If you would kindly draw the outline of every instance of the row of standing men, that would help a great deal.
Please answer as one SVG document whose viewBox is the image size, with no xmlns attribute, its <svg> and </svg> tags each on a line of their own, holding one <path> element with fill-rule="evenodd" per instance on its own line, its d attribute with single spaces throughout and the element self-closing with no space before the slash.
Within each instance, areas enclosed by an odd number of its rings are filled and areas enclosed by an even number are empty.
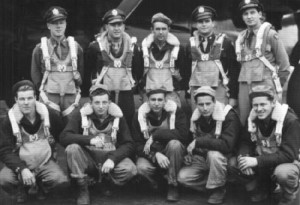
<svg viewBox="0 0 300 205">
<path fill-rule="evenodd" d="M 239 34 L 235 48 L 225 34 L 217 34 L 213 32 L 216 13 L 213 8 L 206 6 L 198 6 L 191 15 L 198 26 L 184 52 L 177 38 L 170 31 L 171 20 L 160 12 L 152 17 L 152 31 L 143 41 L 140 48 L 136 45 L 136 40 L 124 32 L 125 13 L 117 9 L 110 10 L 102 17 L 106 28 L 90 45 L 86 53 L 85 68 L 93 71 L 93 85 L 90 91 L 91 102 L 80 108 L 79 104 L 83 70 L 83 51 L 72 37 L 65 38 L 67 12 L 62 7 L 52 7 L 46 12 L 45 17 L 51 35 L 49 39 L 43 38 L 33 51 L 32 64 L 32 79 L 35 86 L 25 80 L 14 87 L 16 105 L 11 109 L 7 119 L 2 125 L 3 137 L 15 135 L 20 156 L 1 157 L 7 166 L 1 172 L 1 185 L 6 188 L 18 184 L 17 173 L 22 176 L 24 186 L 38 187 L 39 193 L 47 192 L 47 188 L 66 181 L 64 174 L 50 157 L 51 153 L 48 142 L 53 142 L 51 135 L 58 137 L 57 129 L 59 113 L 67 119 L 67 124 L 60 136 L 60 143 L 66 147 L 67 161 L 72 177 L 76 179 L 79 190 L 77 204 L 89 204 L 88 174 L 98 170 L 97 177 L 107 182 L 122 185 L 138 173 L 149 181 L 152 186 L 157 186 L 152 176 L 157 168 L 167 170 L 168 191 L 167 200 L 174 201 L 179 200 L 178 183 L 200 190 L 213 189 L 208 202 L 214 204 L 223 203 L 226 191 L 225 187 L 228 161 L 233 173 L 247 179 L 248 190 L 251 194 L 251 200 L 256 201 L 264 199 L 272 180 L 260 180 L 267 176 L 274 175 L 273 180 L 280 185 L 282 193 L 280 204 L 285 204 L 293 200 L 298 185 L 299 171 L 297 162 L 299 151 L 299 123 L 296 116 L 286 106 L 280 104 L 282 88 L 289 74 L 289 61 L 282 43 L 269 23 L 262 21 L 263 6 L 256 0 L 245 0 L 239 5 L 242 17 L 248 28 Z M 180 107 L 180 101 L 176 89 L 189 89 L 191 94 L 192 109 L 196 108 L 191 118 L 190 130 L 194 138 L 189 144 L 186 118 Z M 136 85 L 135 81 L 140 85 L 146 102 L 140 108 L 134 117 L 134 101 L 132 87 Z M 35 98 L 34 86 L 39 88 L 41 103 L 34 102 L 34 116 L 29 116 L 28 91 Z M 248 141 L 237 158 L 233 157 L 235 148 L 240 135 Z M 131 137 L 135 140 L 138 157 L 136 166 L 129 157 L 133 155 L 134 149 Z M 240 119 L 244 126 L 249 113 L 248 130 L 251 134 L 241 134 Z M 257 145 L 255 155 L 250 151 L 253 144 Z M 19 194 L 18 201 L 24 200 L 24 194 Z M 239 116 L 233 110 L 238 104 Z M 186 144 L 189 156 L 184 157 Z M 35 183 L 35 177 L 32 173 L 36 174 L 39 183 Z M 206 181 L 203 173 L 209 171 Z M 264 119 L 272 119 L 264 125 Z M 187 166 L 181 169 L 183 160 Z"/>
</svg>

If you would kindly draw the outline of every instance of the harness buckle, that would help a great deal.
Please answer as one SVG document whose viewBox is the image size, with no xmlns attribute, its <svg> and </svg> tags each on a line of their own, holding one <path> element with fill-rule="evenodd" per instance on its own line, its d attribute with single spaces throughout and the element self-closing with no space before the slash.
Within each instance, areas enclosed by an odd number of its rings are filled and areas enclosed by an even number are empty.
<svg viewBox="0 0 300 205">
<path fill-rule="evenodd" d="M 29 141 L 31 142 L 39 140 L 38 139 L 38 135 L 36 134 L 32 135 L 29 135 Z"/>
<path fill-rule="evenodd" d="M 66 65 L 60 64 L 58 64 L 57 67 L 58 71 L 61 72 L 65 72 L 66 70 Z"/>
<path fill-rule="evenodd" d="M 119 68 L 121 67 L 121 61 L 119 60 L 114 60 L 114 67 Z"/>
</svg>

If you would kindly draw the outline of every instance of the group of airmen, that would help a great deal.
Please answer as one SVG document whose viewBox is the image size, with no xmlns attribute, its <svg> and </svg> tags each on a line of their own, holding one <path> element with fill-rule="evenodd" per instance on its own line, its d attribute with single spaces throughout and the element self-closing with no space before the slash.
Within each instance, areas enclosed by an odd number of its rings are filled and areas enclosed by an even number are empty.
<svg viewBox="0 0 300 205">
<path fill-rule="evenodd" d="M 296 115 L 287 104 L 282 104 L 282 88 L 289 75 L 289 59 L 282 42 L 270 24 L 262 19 L 263 7 L 258 0 L 243 0 L 239 6 L 240 14 L 247 27 L 238 36 L 235 46 L 224 33 L 214 33 L 216 12 L 213 8 L 203 5 L 197 7 L 191 15 L 196 28 L 187 46 L 183 49 L 177 37 L 170 32 L 171 19 L 159 12 L 152 17 L 151 33 L 138 46 L 136 37 L 130 37 L 125 31 L 125 14 L 119 9 L 110 10 L 103 17 L 105 28 L 88 47 L 84 59 L 82 47 L 70 36 L 65 38 L 67 11 L 60 7 L 51 7 L 44 16 L 50 33 L 50 38 L 43 37 L 33 51 L 31 70 L 32 81 L 24 80 L 14 84 L 12 91 L 15 98 L 15 103 L 2 123 L 0 131 L 0 159 L 5 165 L 0 174 L 0 185 L 6 192 L 16 193 L 17 203 L 26 201 L 28 193 L 36 195 L 38 199 L 44 199 L 48 192 L 55 187 L 68 182 L 71 178 L 78 189 L 76 204 L 91 204 L 89 186 L 94 183 L 101 183 L 104 194 L 111 195 L 114 185 L 123 185 L 132 180 L 140 181 L 139 187 L 147 184 L 153 189 L 158 189 L 158 179 L 166 179 L 168 185 L 167 194 L 167 201 L 179 201 L 179 185 L 201 191 L 209 191 L 208 204 L 222 204 L 225 198 L 227 181 L 244 185 L 252 202 L 260 202 L 275 193 L 279 194 L 279 205 L 287 204 L 294 200 L 299 186 L 300 164 L 300 124 Z M 92 71 L 92 85 L 89 91 L 90 102 L 80 106 L 80 89 L 85 68 Z M 56 143 L 60 143 L 65 149 L 69 178 L 56 162 Z M 190 117 L 183 111 L 179 94 L 181 90 L 186 90 L 193 111 Z M 133 87 L 139 87 L 143 102 L 135 113 Z M 39 101 L 35 100 L 39 92 Z"/>
</svg>

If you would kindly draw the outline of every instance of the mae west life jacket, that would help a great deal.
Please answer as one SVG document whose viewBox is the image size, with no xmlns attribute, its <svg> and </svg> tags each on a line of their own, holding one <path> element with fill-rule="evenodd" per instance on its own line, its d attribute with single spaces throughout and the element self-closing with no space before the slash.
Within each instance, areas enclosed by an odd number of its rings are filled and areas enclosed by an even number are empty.
<svg viewBox="0 0 300 205">
<path fill-rule="evenodd" d="M 154 41 L 154 35 L 150 34 L 144 39 L 142 43 L 142 47 L 144 62 L 144 75 L 146 75 L 146 85 L 145 90 L 152 90 L 159 87 L 165 87 L 167 91 L 172 91 L 174 90 L 172 77 L 179 73 L 178 69 L 175 68 L 175 61 L 177 60 L 178 56 L 179 49 L 180 43 L 177 37 L 171 33 L 168 34 L 166 41 L 170 45 L 174 46 L 173 49 L 166 52 L 162 60 L 156 60 L 153 55 L 150 49 L 151 46 Z"/>
<path fill-rule="evenodd" d="M 218 139 L 222 132 L 222 125 L 227 115 L 232 108 L 229 104 L 225 106 L 223 103 L 216 101 L 214 109 L 212 116 L 213 120 L 217 121 L 216 122 L 216 126 L 215 131 L 213 134 L 216 139 Z M 196 126 L 196 122 L 201 116 L 201 115 L 200 111 L 196 108 L 193 113 L 191 118 L 190 125 L 190 131 L 193 133 L 194 137 L 194 138 L 199 136 L 196 135 L 196 133 L 202 132 L 200 128 Z"/>
<path fill-rule="evenodd" d="M 47 107 L 43 104 L 39 102 L 36 102 L 36 109 L 37 113 L 41 116 L 42 122 L 39 129 L 35 134 L 28 134 L 20 124 L 20 120 L 23 118 L 23 114 L 21 112 L 19 108 L 16 104 L 9 110 L 8 114 L 10 122 L 12 126 L 13 135 L 16 137 L 17 144 L 16 145 L 16 149 L 19 149 L 19 153 L 20 159 L 25 162 L 29 169 L 33 170 L 42 166 L 49 161 L 52 154 L 51 148 L 49 142 L 50 141 L 55 141 L 49 131 L 50 126 L 49 115 Z"/>
<path fill-rule="evenodd" d="M 256 36 L 257 36 L 255 44 L 255 49 L 253 50 L 246 46 L 246 38 L 247 30 L 240 33 L 236 41 L 236 47 L 237 61 L 241 62 L 242 66 L 239 77 L 238 82 L 245 82 L 249 83 L 254 82 L 261 82 L 267 79 L 271 79 L 274 82 L 275 88 L 278 94 L 282 94 L 282 89 L 278 75 L 278 70 L 277 66 L 272 64 L 268 61 L 264 55 L 268 44 L 268 35 L 272 25 L 268 22 L 264 22 L 260 27 L 258 31 Z"/>
<path fill-rule="evenodd" d="M 283 123 L 285 119 L 286 115 L 288 111 L 288 105 L 286 104 L 281 104 L 277 102 L 274 108 L 272 113 L 271 118 L 272 119 L 276 121 L 276 125 L 272 132 L 270 136 L 263 136 L 259 129 L 254 122 L 254 121 L 257 117 L 257 116 L 254 110 L 252 109 L 248 118 L 248 130 L 251 135 L 251 140 L 256 143 L 256 150 L 259 155 L 270 154 L 275 153 L 279 148 L 281 144 L 282 136 Z"/>
<path fill-rule="evenodd" d="M 97 78 L 94 84 L 100 84 L 103 79 L 103 84 L 107 85 L 109 90 L 113 91 L 118 90 L 120 91 L 125 90 L 131 90 L 135 83 L 132 74 L 132 59 L 133 55 L 134 47 L 137 41 L 136 37 L 131 38 L 128 34 L 124 32 L 123 37 L 123 49 L 122 56 L 118 58 L 114 57 L 110 51 L 110 46 L 109 42 L 107 38 L 107 32 L 104 32 L 96 39 L 99 45 L 100 50 L 102 54 L 104 65 L 100 73 L 101 74 L 97 74 Z"/>
<path fill-rule="evenodd" d="M 144 135 L 145 139 L 147 139 L 155 127 L 150 124 L 149 123 L 147 119 L 147 115 L 151 110 L 149 105 L 148 102 L 146 102 L 142 104 L 138 110 L 138 119 L 141 130 L 141 131 Z M 173 101 L 168 99 L 163 109 L 167 112 L 169 113 L 169 118 L 163 123 L 164 128 L 166 125 L 170 130 L 175 129 L 175 124 L 176 116 L 177 104 Z"/>
<path fill-rule="evenodd" d="M 77 53 L 78 45 L 74 39 L 75 38 L 70 36 L 67 38 L 69 49 L 69 53 L 65 60 L 60 60 L 54 51 L 54 48 L 50 40 L 45 37 L 41 37 L 41 48 L 45 65 L 45 70 L 41 84 L 40 89 L 40 97 L 42 98 L 43 102 L 56 111 L 60 112 L 60 106 L 50 101 L 47 96 L 45 92 L 50 93 L 58 94 L 63 97 L 66 94 L 77 94 L 75 101 L 71 106 L 62 112 L 63 116 L 65 116 L 69 114 L 78 106 L 80 98 L 80 89 L 75 82 L 81 82 L 81 77 L 77 69 Z"/>
<path fill-rule="evenodd" d="M 191 77 L 189 83 L 190 87 L 193 86 L 204 86 L 219 87 L 219 73 L 222 77 L 222 84 L 228 89 L 227 85 L 228 85 L 229 80 L 223 68 L 223 66 L 220 60 L 222 49 L 223 51 L 223 42 L 226 34 L 220 34 L 216 36 L 215 41 L 209 53 L 205 54 L 201 50 L 198 46 L 200 44 L 198 31 L 194 31 L 194 36 L 190 38 L 191 49 L 192 59 L 192 71 Z"/>
<path fill-rule="evenodd" d="M 83 130 L 83 135 L 91 135 L 96 137 L 97 135 L 103 142 L 105 147 L 99 148 L 93 146 L 89 146 L 88 145 L 89 149 L 96 150 L 108 151 L 112 151 L 116 149 L 117 135 L 117 133 L 119 129 L 119 121 L 122 116 L 123 118 L 123 114 L 120 108 L 116 104 L 111 102 L 108 109 L 108 114 L 114 117 L 114 120 L 108 124 L 106 128 L 102 130 L 98 130 L 95 126 L 93 122 L 88 116 L 92 114 L 93 110 L 90 103 L 86 103 L 80 110 L 82 121 L 81 125 Z"/>
</svg>

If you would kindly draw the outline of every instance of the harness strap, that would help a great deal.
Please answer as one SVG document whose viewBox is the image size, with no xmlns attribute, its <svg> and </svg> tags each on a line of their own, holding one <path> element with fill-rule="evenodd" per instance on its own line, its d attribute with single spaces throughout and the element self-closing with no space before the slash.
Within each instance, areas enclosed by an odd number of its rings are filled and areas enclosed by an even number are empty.
<svg viewBox="0 0 300 205">
<path fill-rule="evenodd" d="M 74 103 L 72 104 L 66 109 L 62 112 L 62 116 L 66 116 L 70 114 L 75 108 L 79 106 L 79 103 L 81 96 L 80 92 L 81 93 L 80 87 L 79 89 L 78 87 L 76 97 Z"/>
</svg>

